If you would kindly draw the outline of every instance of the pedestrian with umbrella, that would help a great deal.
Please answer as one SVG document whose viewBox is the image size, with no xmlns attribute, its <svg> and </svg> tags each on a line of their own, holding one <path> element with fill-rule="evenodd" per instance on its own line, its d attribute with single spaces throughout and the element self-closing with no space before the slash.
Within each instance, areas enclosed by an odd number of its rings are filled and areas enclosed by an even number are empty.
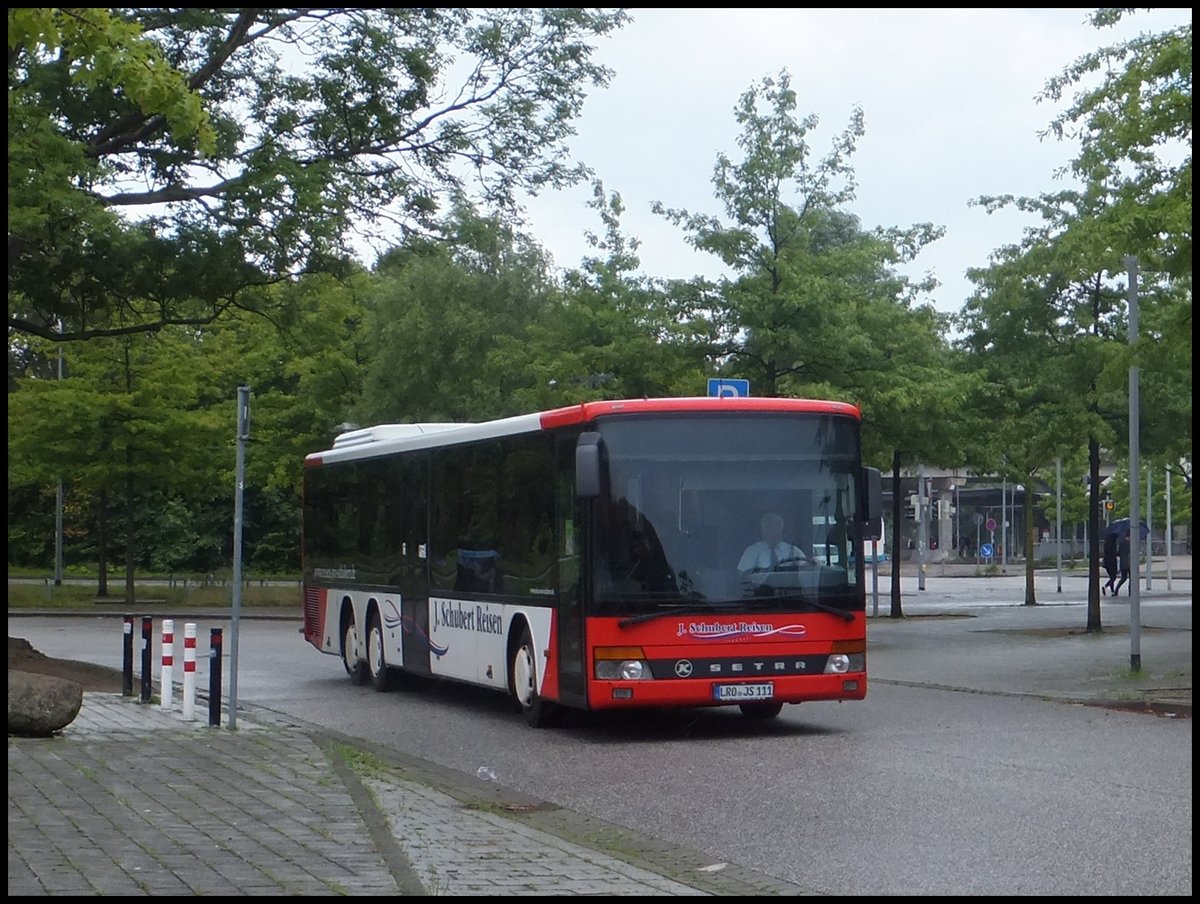
<svg viewBox="0 0 1200 904">
<path fill-rule="evenodd" d="M 1118 595 L 1121 588 L 1129 580 L 1131 572 L 1131 544 L 1130 539 L 1131 523 L 1129 518 L 1121 518 L 1110 523 L 1105 529 L 1102 536 L 1104 544 L 1104 566 L 1109 575 L 1109 580 L 1102 587 L 1102 593 L 1107 585 L 1114 596 Z M 1145 540 L 1149 535 L 1149 527 L 1143 520 L 1140 524 L 1140 539 Z M 1117 578 L 1114 584 L 1114 572 Z M 1110 553 L 1110 548 L 1115 554 Z"/>
<path fill-rule="evenodd" d="M 1105 532 L 1103 538 L 1102 564 L 1107 576 L 1107 580 L 1101 584 L 1102 595 L 1107 595 L 1110 590 L 1115 594 L 1115 584 L 1118 574 L 1118 546 L 1119 542 L 1117 534 Z"/>
<path fill-rule="evenodd" d="M 1131 567 L 1130 558 L 1131 546 L 1129 533 L 1127 532 L 1121 536 L 1118 546 L 1119 577 L 1113 588 L 1113 595 L 1118 596 L 1121 588 L 1130 579 Z"/>
</svg>

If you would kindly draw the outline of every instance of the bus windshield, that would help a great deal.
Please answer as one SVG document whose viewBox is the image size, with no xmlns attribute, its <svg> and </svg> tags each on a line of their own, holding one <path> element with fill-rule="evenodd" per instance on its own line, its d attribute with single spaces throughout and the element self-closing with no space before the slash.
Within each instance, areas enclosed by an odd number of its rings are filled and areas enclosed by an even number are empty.
<svg viewBox="0 0 1200 904">
<path fill-rule="evenodd" d="M 708 414 L 604 419 L 597 427 L 603 438 L 607 478 L 595 511 L 592 615 L 634 616 L 685 605 L 720 606 L 724 610 L 775 612 L 814 609 L 846 611 L 862 608 L 862 561 L 857 552 L 859 429 L 856 419 L 836 414 L 787 415 L 759 413 Z"/>
</svg>

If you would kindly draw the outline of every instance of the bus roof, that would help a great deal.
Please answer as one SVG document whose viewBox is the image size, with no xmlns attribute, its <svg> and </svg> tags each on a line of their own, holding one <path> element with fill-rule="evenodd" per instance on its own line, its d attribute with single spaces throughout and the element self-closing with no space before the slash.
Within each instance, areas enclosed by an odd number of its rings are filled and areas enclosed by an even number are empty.
<svg viewBox="0 0 1200 904">
<path fill-rule="evenodd" d="M 862 418 L 858 407 L 848 403 L 823 400 L 759 397 L 706 397 L 657 398 L 587 402 L 546 412 L 541 415 L 543 427 L 549 429 L 580 423 L 586 423 L 603 416 L 645 413 L 670 413 L 711 411 L 832 413 Z"/>
<path fill-rule="evenodd" d="M 338 435 L 333 442 L 335 449 L 390 440 L 409 439 L 413 437 L 441 431 L 457 429 L 469 425 L 462 423 L 417 423 L 415 424 L 387 424 L 353 430 Z"/>
<path fill-rule="evenodd" d="M 332 449 L 309 454 L 305 459 L 305 467 L 315 467 L 336 461 L 370 458 L 394 452 L 421 449 L 581 425 L 606 417 L 631 415 L 706 412 L 836 414 L 861 420 L 861 411 L 857 406 L 843 402 L 820 400 L 759 397 L 675 397 L 669 398 L 593 401 L 547 411 L 475 423 L 388 424 L 354 430 L 336 436 Z"/>
</svg>

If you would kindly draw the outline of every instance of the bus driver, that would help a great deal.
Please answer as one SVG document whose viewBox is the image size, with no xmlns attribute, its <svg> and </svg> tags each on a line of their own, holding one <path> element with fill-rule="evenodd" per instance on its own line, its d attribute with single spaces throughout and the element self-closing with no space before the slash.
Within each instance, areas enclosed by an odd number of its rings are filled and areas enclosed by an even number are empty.
<svg viewBox="0 0 1200 904">
<path fill-rule="evenodd" d="M 738 564 L 738 570 L 744 579 L 755 573 L 765 573 L 775 570 L 779 565 L 794 568 L 808 560 L 806 553 L 798 546 L 782 540 L 782 534 L 784 523 L 782 516 L 773 512 L 766 512 L 760 521 L 761 540 L 750 545 L 743 553 Z"/>
</svg>

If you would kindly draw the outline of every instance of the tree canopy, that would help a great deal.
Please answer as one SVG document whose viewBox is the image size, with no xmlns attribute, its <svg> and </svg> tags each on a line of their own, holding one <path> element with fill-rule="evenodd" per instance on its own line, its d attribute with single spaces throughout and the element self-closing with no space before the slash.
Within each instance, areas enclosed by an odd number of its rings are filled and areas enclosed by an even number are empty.
<svg viewBox="0 0 1200 904">
<path fill-rule="evenodd" d="M 477 420 L 598 398 L 697 394 L 708 376 L 750 377 L 755 394 L 840 398 L 862 406 L 864 458 L 893 472 L 893 552 L 903 537 L 901 482 L 921 463 L 1001 475 L 1031 485 L 1061 458 L 1069 479 L 1094 493 L 1085 512 L 1094 537 L 1100 460 L 1119 464 L 1128 432 L 1125 378 L 1132 363 L 1142 368 L 1142 455 L 1191 483 L 1190 27 L 1098 51 L 1048 82 L 1047 97 L 1076 96 L 1049 131 L 1081 137 L 1076 189 L 979 200 L 990 209 L 1012 204 L 1037 213 L 1040 222 L 971 272 L 977 289 L 954 321 L 927 301 L 935 284 L 897 272 L 942 234 L 940 227 L 863 225 L 850 209 L 857 189 L 851 161 L 866 122 L 857 107 L 822 155 L 813 151 L 818 116 L 796 114 L 801 101 L 786 70 L 753 83 L 734 106 L 739 155 L 717 154 L 712 183 L 719 216 L 656 205 L 699 248 L 720 258 L 730 278 L 663 280 L 640 274 L 637 237 L 622 232 L 623 201 L 565 150 L 588 90 L 611 76 L 592 60 L 595 42 L 626 22 L 624 11 L 499 9 L 10 9 L 9 561 L 45 561 L 48 485 L 64 480 L 72 559 L 124 546 L 128 568 L 216 568 L 227 555 L 235 391 L 251 385 L 255 425 L 247 466 L 246 525 L 253 568 L 294 569 L 298 553 L 295 511 L 303 455 L 326 446 L 347 421 Z M 579 267 L 555 274 L 535 236 L 525 235 L 516 197 L 590 175 L 600 224 Z M 1141 339 L 1128 343 L 1124 255 L 1141 261 Z M 352 257 L 372 237 L 382 243 L 372 265 Z M 56 379 L 56 352 L 66 359 L 66 378 Z M 1130 11 L 1100 10 L 1097 25 Z"/>
<path fill-rule="evenodd" d="M 448 199 L 463 195 L 511 210 L 519 193 L 572 183 L 587 171 L 569 158 L 566 145 L 590 87 L 605 85 L 612 72 L 593 61 L 594 42 L 626 22 L 623 10 L 496 8 L 307 9 L 139 8 L 94 10 L 9 10 L 9 329 L 63 341 L 208 323 L 232 308 L 263 309 L 278 299 L 264 288 L 302 273 L 333 269 L 352 254 L 351 230 L 396 241 L 430 226 Z"/>
</svg>

